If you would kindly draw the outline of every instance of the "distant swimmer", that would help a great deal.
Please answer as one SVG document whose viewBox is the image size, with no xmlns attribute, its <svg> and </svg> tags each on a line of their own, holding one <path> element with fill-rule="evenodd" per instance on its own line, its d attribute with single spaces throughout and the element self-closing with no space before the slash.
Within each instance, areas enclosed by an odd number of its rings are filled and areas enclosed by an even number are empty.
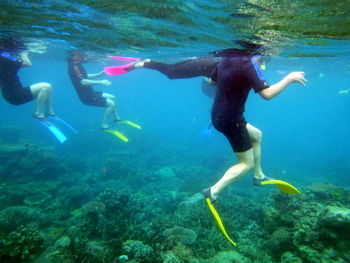
<svg viewBox="0 0 350 263">
<path fill-rule="evenodd" d="M 7 37 L 0 40 L 0 85 L 4 99 L 9 103 L 13 105 L 21 105 L 36 99 L 36 108 L 33 117 L 41 121 L 45 121 L 45 115 L 55 116 L 55 114 L 53 109 L 51 96 L 52 92 L 52 86 L 48 83 L 44 82 L 30 85 L 29 87 L 23 87 L 18 76 L 18 72 L 21 67 L 29 67 L 33 65 L 29 57 L 29 53 L 24 43 L 23 42 L 11 37 Z M 46 111 L 43 110 L 45 106 Z"/>
<path fill-rule="evenodd" d="M 68 57 L 68 68 L 70 77 L 73 85 L 81 101 L 85 104 L 91 106 L 102 107 L 106 108 L 101 125 L 101 129 L 109 129 L 108 121 L 111 116 L 115 122 L 121 121 L 116 109 L 116 99 L 114 95 L 108 93 L 102 92 L 94 91 L 92 87 L 96 85 L 110 86 L 111 82 L 105 79 L 103 80 L 91 80 L 92 78 L 96 78 L 104 75 L 106 73 L 102 72 L 95 74 L 87 74 L 81 63 L 87 63 L 86 55 L 81 51 L 75 50 L 71 51 Z"/>
<path fill-rule="evenodd" d="M 338 91 L 338 94 L 341 95 L 347 95 L 350 91 L 350 87 L 349 89 L 341 90 Z"/>
<path fill-rule="evenodd" d="M 217 83 L 217 90 L 212 109 L 212 122 L 214 127 L 219 131 L 225 135 L 237 157 L 238 163 L 227 170 L 221 179 L 215 184 L 209 188 L 203 190 L 203 194 L 211 201 L 215 201 L 220 193 L 228 186 L 236 181 L 253 169 L 254 173 L 253 183 L 256 185 L 275 184 L 285 193 L 299 193 L 296 189 L 283 181 L 275 180 L 266 176 L 263 172 L 260 164 L 261 156 L 261 142 L 262 132 L 251 124 L 247 123 L 244 117 L 245 105 L 251 88 L 265 100 L 270 100 L 278 95 L 292 83 L 298 82 L 304 86 L 306 81 L 304 72 L 294 72 L 290 73 L 279 82 L 271 86 L 268 86 L 261 71 L 261 66 L 265 57 L 259 54 L 259 49 L 255 52 L 240 50 L 231 50 L 231 54 L 227 54 L 219 63 L 210 78 Z"/>
</svg>

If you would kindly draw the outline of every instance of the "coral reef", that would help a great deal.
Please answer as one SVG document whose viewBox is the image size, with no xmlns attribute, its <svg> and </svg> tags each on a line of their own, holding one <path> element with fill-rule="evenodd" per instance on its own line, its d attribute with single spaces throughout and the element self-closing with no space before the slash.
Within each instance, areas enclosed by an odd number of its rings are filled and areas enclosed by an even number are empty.
<svg viewBox="0 0 350 263">
<path fill-rule="evenodd" d="M 205 261 L 205 262 L 210 263 L 250 263 L 252 262 L 248 259 L 239 254 L 238 252 L 234 251 L 223 251 L 221 252 L 220 252 L 213 257 L 206 260 Z"/>
<path fill-rule="evenodd" d="M 149 246 L 145 244 L 141 241 L 135 240 L 128 240 L 122 243 L 122 252 L 128 256 L 132 261 L 136 263 L 140 262 L 149 261 L 152 257 L 153 249 Z"/>
<path fill-rule="evenodd" d="M 90 201 L 89 203 L 85 204 L 82 208 L 83 213 L 86 214 L 95 214 L 99 215 L 103 213 L 105 210 L 105 206 L 103 202 L 99 201 Z"/>
<path fill-rule="evenodd" d="M 349 200 L 348 191 L 330 184 L 315 185 L 304 189 L 305 193 L 297 197 L 291 197 L 285 196 L 279 193 L 274 195 L 273 206 L 264 213 L 266 228 L 272 234 L 268 240 L 267 246 L 276 260 L 280 259 L 283 262 L 295 261 L 312 263 L 321 262 L 346 262 L 350 260 L 350 251 L 349 247 L 350 243 L 350 211 L 346 206 Z"/>
<path fill-rule="evenodd" d="M 167 241 L 175 242 L 179 242 L 185 244 L 185 245 L 189 245 L 193 244 L 196 240 L 197 238 L 197 234 L 193 231 L 192 230 L 181 227 L 173 227 L 163 231 L 163 235 Z"/>
<path fill-rule="evenodd" d="M 1 262 L 9 262 L 7 263 L 16 262 L 25 262 L 29 260 L 34 259 L 39 253 L 43 247 L 45 240 L 43 235 L 42 235 L 35 224 L 30 224 L 26 226 L 22 225 L 13 231 L 9 234 L 3 239 L 1 239 L 0 256 Z"/>
<path fill-rule="evenodd" d="M 80 152 L 70 151 L 57 156 L 57 150 L 35 144 L 22 145 L 17 141 L 13 144 L 0 144 L 0 156 L 7 156 L 0 167 L 0 172 L 5 175 L 0 184 L 0 261 L 12 263 L 71 263 L 75 262 L 90 263 L 124 262 L 137 263 L 287 263 L 341 263 L 350 262 L 350 194 L 348 189 L 328 183 L 322 183 L 304 187 L 301 195 L 291 196 L 272 191 L 268 188 L 237 187 L 224 192 L 215 205 L 228 232 L 238 245 L 235 249 L 217 229 L 201 193 L 195 194 L 213 179 L 209 175 L 215 172 L 217 162 L 225 165 L 225 159 L 206 160 L 203 156 L 203 163 L 195 164 L 194 156 L 185 151 L 180 154 L 178 149 L 170 149 L 167 156 L 162 156 L 158 149 L 146 156 L 141 156 L 134 150 L 111 148 L 111 152 L 106 151 L 106 158 L 77 160 Z M 199 177 L 204 175 L 203 182 L 197 183 Z"/>
<path fill-rule="evenodd" d="M 41 210 L 35 208 L 31 208 L 26 206 L 12 206 L 14 207 L 9 207 L 0 211 L 0 227 L 3 232 L 7 234 L 14 230 L 19 226 L 27 224 L 29 222 L 35 222 L 39 224 L 42 224 L 45 220 L 44 215 L 43 215 Z"/>
<path fill-rule="evenodd" d="M 24 199 L 24 204 L 28 205 L 29 206 L 38 206 L 42 204 L 46 201 L 52 197 L 53 196 L 49 193 L 44 191 L 45 192 L 40 192 L 29 196 Z"/>
</svg>

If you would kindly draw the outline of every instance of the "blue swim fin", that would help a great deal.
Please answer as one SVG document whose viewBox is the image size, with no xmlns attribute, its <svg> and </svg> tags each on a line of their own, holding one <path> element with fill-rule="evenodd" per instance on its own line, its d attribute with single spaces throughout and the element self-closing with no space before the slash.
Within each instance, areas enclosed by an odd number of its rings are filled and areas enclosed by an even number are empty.
<svg viewBox="0 0 350 263">
<path fill-rule="evenodd" d="M 64 143 L 67 139 L 67 137 L 55 126 L 51 123 L 46 120 L 38 120 L 38 122 L 48 129 L 55 137 L 60 143 Z"/>
<path fill-rule="evenodd" d="M 76 129 L 74 128 L 68 123 L 64 120 L 54 115 L 47 115 L 47 117 L 53 120 L 59 121 L 60 122 L 67 127 L 75 134 L 77 134 L 78 133 Z"/>
</svg>

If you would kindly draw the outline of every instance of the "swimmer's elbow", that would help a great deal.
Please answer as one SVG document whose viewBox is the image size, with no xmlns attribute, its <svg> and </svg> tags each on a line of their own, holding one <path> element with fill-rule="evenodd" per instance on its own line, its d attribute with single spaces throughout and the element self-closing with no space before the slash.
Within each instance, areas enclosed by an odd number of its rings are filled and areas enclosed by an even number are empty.
<svg viewBox="0 0 350 263">
<path fill-rule="evenodd" d="M 268 89 L 264 89 L 260 91 L 259 94 L 264 100 L 269 100 L 273 99 L 274 96 L 272 94 Z"/>
</svg>

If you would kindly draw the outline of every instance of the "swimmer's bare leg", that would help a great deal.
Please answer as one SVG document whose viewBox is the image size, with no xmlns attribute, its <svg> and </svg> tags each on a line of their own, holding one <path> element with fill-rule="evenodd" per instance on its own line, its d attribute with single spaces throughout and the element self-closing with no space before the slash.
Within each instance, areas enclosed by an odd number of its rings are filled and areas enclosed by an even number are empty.
<svg viewBox="0 0 350 263">
<path fill-rule="evenodd" d="M 254 178 L 261 179 L 265 177 L 261 167 L 261 147 L 262 137 L 262 133 L 260 130 L 248 123 L 247 123 L 246 127 L 247 129 L 252 142 L 253 147 L 254 161 Z"/>
<path fill-rule="evenodd" d="M 55 115 L 52 104 L 52 87 L 50 84 L 50 87 L 48 89 L 47 99 L 45 104 L 46 108 L 46 113 L 50 115 Z"/>
<path fill-rule="evenodd" d="M 39 118 L 44 118 L 43 106 L 46 105 L 48 113 L 52 114 L 54 113 L 52 108 L 51 101 L 51 94 L 52 86 L 48 83 L 38 83 L 30 86 L 30 89 L 34 98 L 37 100 L 36 105 L 35 116 Z"/>
<path fill-rule="evenodd" d="M 102 128 L 108 128 L 108 120 L 110 116 L 114 116 L 113 117 L 115 121 L 120 119 L 120 118 L 116 111 L 116 99 L 114 95 L 107 93 L 103 93 L 102 95 L 105 99 L 106 97 L 107 107 L 104 114 L 102 124 Z"/>
<path fill-rule="evenodd" d="M 226 188 L 226 187 L 240 179 L 243 176 L 249 172 L 254 166 L 254 157 L 253 148 L 250 149 L 244 152 L 237 152 L 235 153 L 239 163 L 231 167 L 227 170 L 222 178 L 213 186 L 210 189 L 212 197 L 215 200 L 220 192 Z"/>
</svg>

